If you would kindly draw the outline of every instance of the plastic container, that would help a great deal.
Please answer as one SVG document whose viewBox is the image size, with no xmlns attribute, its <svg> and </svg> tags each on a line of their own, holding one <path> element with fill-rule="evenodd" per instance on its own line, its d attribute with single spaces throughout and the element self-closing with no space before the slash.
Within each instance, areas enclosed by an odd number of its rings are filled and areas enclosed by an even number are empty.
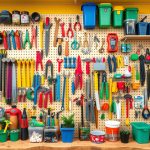
<svg viewBox="0 0 150 150">
<path fill-rule="evenodd" d="M 125 20 L 124 23 L 124 31 L 126 35 L 136 35 L 136 25 L 137 21 L 134 19 L 127 19 L 129 20 Z"/>
<path fill-rule="evenodd" d="M 138 8 L 126 8 L 125 11 L 125 17 L 126 21 L 128 19 L 133 19 L 138 20 Z"/>
<path fill-rule="evenodd" d="M 108 141 L 118 141 L 119 139 L 119 134 L 120 122 L 111 120 L 105 122 L 106 132 L 106 136 L 105 136 Z"/>
<path fill-rule="evenodd" d="M 79 132 L 79 139 L 82 141 L 89 140 L 90 138 L 90 126 L 89 122 L 88 122 L 84 123 L 84 124 L 83 128 L 80 122 L 79 125 L 79 130 L 78 128 Z"/>
<path fill-rule="evenodd" d="M 122 27 L 123 25 L 123 13 L 124 7 L 122 6 L 115 6 L 113 9 L 113 27 Z"/>
<path fill-rule="evenodd" d="M 10 133 L 10 141 L 13 141 L 14 142 L 19 140 L 19 132 L 20 134 L 19 130 L 11 130 Z"/>
<path fill-rule="evenodd" d="M 121 134 L 120 132 L 120 138 L 122 143 L 129 143 L 129 139 L 130 133 L 126 134 Z"/>
<path fill-rule="evenodd" d="M 58 127 L 46 127 L 44 130 L 44 142 L 54 143 L 58 142 L 59 138 Z"/>
<path fill-rule="evenodd" d="M 98 144 L 106 142 L 105 141 L 105 132 L 98 130 L 93 130 L 95 131 L 91 131 L 90 134 L 90 141 L 95 143 Z"/>
<path fill-rule="evenodd" d="M 29 134 L 29 138 L 31 143 L 38 143 L 42 142 L 43 138 L 43 135 L 44 127 L 30 127 L 28 128 Z"/>
<path fill-rule="evenodd" d="M 4 130 L 0 130 L 0 142 L 6 142 L 8 137 L 8 133 L 7 130 L 5 134 L 4 131 Z"/>
<path fill-rule="evenodd" d="M 148 23 L 146 22 L 138 22 L 137 25 L 137 34 L 140 35 L 147 35 Z"/>
<path fill-rule="evenodd" d="M 83 24 L 85 29 L 94 29 L 96 25 L 96 13 L 97 7 L 95 3 L 89 2 L 87 3 L 86 3 L 81 6 L 81 10 L 83 11 Z"/>
<path fill-rule="evenodd" d="M 136 142 L 140 144 L 144 144 L 149 143 L 150 133 L 150 125 L 149 125 L 144 122 L 133 122 L 131 123 L 132 129 L 132 134 L 133 138 Z"/>
<path fill-rule="evenodd" d="M 111 16 L 112 4 L 108 3 L 102 3 L 98 5 L 99 11 L 99 27 L 102 28 L 109 28 L 111 25 Z"/>
<path fill-rule="evenodd" d="M 72 143 L 73 142 L 74 134 L 74 130 L 76 129 L 72 128 L 62 128 L 60 129 L 62 137 L 62 142 L 67 143 Z"/>
</svg>

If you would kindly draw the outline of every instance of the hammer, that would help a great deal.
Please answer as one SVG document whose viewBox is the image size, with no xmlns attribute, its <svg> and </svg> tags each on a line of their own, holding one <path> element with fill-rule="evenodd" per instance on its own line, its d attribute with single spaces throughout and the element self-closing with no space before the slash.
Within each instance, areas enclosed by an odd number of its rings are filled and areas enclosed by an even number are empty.
<svg viewBox="0 0 150 150">
<path fill-rule="evenodd" d="M 8 126 L 9 125 L 13 123 L 8 120 L 3 121 L 6 123 L 5 130 L 4 128 L 4 133 L 6 133 Z"/>
</svg>

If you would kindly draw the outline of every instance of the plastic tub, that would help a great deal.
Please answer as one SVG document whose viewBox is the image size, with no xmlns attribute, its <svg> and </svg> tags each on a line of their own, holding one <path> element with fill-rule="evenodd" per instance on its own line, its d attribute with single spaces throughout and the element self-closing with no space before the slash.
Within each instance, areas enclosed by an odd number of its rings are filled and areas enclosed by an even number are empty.
<svg viewBox="0 0 150 150">
<path fill-rule="evenodd" d="M 20 134 L 19 130 L 11 130 L 10 133 L 10 141 L 13 141 L 14 142 L 19 140 L 19 132 Z"/>
<path fill-rule="evenodd" d="M 123 25 L 123 10 L 124 10 L 123 6 L 115 6 L 113 9 L 113 27 L 122 27 Z"/>
<path fill-rule="evenodd" d="M 136 142 L 140 144 L 144 144 L 149 143 L 150 133 L 150 126 L 144 122 L 133 122 L 131 123 L 132 129 L 132 134 L 133 138 Z"/>
<path fill-rule="evenodd" d="M 125 11 L 125 17 L 126 21 L 128 19 L 133 19 L 138 20 L 138 8 L 126 8 Z"/>
<path fill-rule="evenodd" d="M 106 136 L 105 136 L 108 141 L 118 141 L 119 139 L 119 134 L 120 122 L 111 120 L 105 122 L 106 132 Z"/>
<path fill-rule="evenodd" d="M 95 3 L 89 2 L 90 3 L 86 3 L 81 6 L 81 10 L 83 11 L 83 24 L 85 29 L 94 29 L 96 25 L 96 13 L 97 7 Z"/>
<path fill-rule="evenodd" d="M 29 134 L 29 138 L 31 143 L 38 143 L 42 142 L 43 138 L 43 135 L 44 127 L 28 127 Z"/>
<path fill-rule="evenodd" d="M 109 28 L 111 25 L 111 16 L 112 4 L 108 3 L 103 3 L 98 5 L 99 11 L 99 27 L 102 28 Z"/>
<path fill-rule="evenodd" d="M 76 129 L 72 128 L 61 128 L 60 131 L 61 129 L 62 141 L 62 142 L 67 143 L 72 143 L 73 142 L 74 134 L 74 130 Z"/>
<path fill-rule="evenodd" d="M 147 34 L 150 35 L 150 23 L 148 23 Z"/>
<path fill-rule="evenodd" d="M 125 20 L 124 23 L 124 30 L 126 35 L 136 35 L 136 23 L 137 23 L 135 19 L 127 19 L 129 20 Z"/>
<path fill-rule="evenodd" d="M 6 142 L 8 137 L 8 133 L 7 130 L 5 134 L 4 131 L 4 130 L 0 130 L 0 142 Z"/>
<path fill-rule="evenodd" d="M 106 142 L 105 141 L 105 132 L 103 131 L 97 130 L 93 130 L 95 131 L 91 131 L 90 134 L 90 141 L 95 143 L 98 144 Z"/>
<path fill-rule="evenodd" d="M 148 23 L 146 22 L 138 22 L 137 25 L 137 34 L 140 35 L 147 35 Z"/>
</svg>

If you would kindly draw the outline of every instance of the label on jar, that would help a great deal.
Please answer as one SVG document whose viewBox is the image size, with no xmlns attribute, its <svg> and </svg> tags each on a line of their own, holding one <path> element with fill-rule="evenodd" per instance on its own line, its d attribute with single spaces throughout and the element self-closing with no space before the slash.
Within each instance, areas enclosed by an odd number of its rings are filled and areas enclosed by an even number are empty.
<svg viewBox="0 0 150 150">
<path fill-rule="evenodd" d="M 12 17 L 12 22 L 16 24 L 20 24 L 20 15 L 18 14 L 13 14 Z"/>
<path fill-rule="evenodd" d="M 26 24 L 30 23 L 29 22 L 29 16 L 26 14 L 22 14 L 21 17 L 21 23 Z"/>
</svg>

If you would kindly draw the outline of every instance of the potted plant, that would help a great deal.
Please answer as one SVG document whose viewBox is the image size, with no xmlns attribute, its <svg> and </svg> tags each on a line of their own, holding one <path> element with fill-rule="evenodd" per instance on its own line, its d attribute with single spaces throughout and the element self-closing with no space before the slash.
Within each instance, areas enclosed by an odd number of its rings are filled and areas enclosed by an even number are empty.
<svg viewBox="0 0 150 150">
<path fill-rule="evenodd" d="M 121 130 L 120 133 L 121 142 L 124 143 L 128 143 L 129 142 L 129 138 L 130 132 L 129 130 Z"/>
<path fill-rule="evenodd" d="M 62 116 L 62 118 L 61 118 L 63 122 L 61 126 L 61 130 L 60 128 L 62 137 L 62 142 L 66 143 L 70 143 L 73 142 L 74 134 L 74 114 L 71 115 L 67 117 L 66 116 Z"/>
</svg>

